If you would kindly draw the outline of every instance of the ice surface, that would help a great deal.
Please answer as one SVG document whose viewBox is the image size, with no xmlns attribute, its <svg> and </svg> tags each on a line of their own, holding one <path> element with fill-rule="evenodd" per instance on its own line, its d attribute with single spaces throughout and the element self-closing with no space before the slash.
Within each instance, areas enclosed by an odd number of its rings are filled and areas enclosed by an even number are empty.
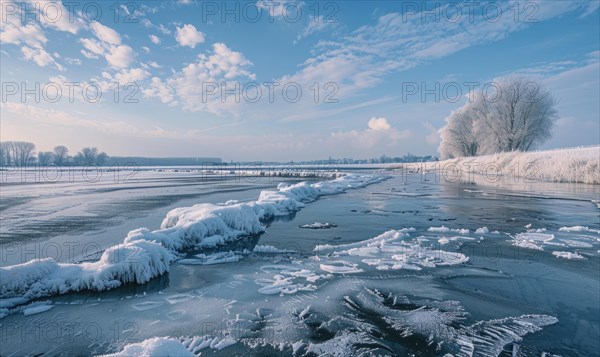
<svg viewBox="0 0 600 357">
<path fill-rule="evenodd" d="M 46 296 L 84 290 L 102 291 L 118 287 L 127 283 L 146 283 L 151 279 L 168 271 L 170 263 L 178 258 L 179 254 L 187 249 L 213 247 L 246 236 L 255 234 L 265 231 L 261 220 L 291 213 L 304 207 L 305 203 L 313 201 L 322 196 L 341 193 L 353 188 L 359 188 L 385 180 L 387 176 L 346 174 L 338 178 L 330 181 L 312 183 L 304 182 L 292 185 L 279 185 L 277 191 L 261 191 L 258 201 L 247 203 L 232 203 L 226 205 L 200 204 L 190 207 L 177 208 L 169 212 L 163 221 L 159 230 L 151 231 L 146 228 L 140 228 L 129 232 L 123 243 L 106 249 L 98 262 L 76 264 L 58 263 L 51 259 L 33 260 L 26 263 L 0 268 L 0 299 L 20 297 L 29 300 Z M 213 255 L 200 257 L 196 260 L 180 260 L 180 264 L 216 264 L 241 260 L 240 254 L 230 252 L 220 256 Z"/>
</svg>

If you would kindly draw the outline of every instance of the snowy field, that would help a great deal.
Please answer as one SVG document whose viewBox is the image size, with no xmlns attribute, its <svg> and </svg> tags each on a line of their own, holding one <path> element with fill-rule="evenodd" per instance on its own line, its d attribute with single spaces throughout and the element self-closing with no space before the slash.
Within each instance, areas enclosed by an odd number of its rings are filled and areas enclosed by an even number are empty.
<svg viewBox="0 0 600 357">
<path fill-rule="evenodd" d="M 497 183 L 501 180 L 505 181 L 550 182 L 600 184 L 600 146 L 565 149 L 531 152 L 511 152 L 492 155 L 473 157 L 465 157 L 442 161 L 437 163 L 411 164 L 418 168 L 422 168 L 430 172 L 438 172 L 446 180 L 454 180 L 456 176 L 454 172 L 459 170 L 462 174 L 462 178 L 471 177 L 481 183 Z"/>
<path fill-rule="evenodd" d="M 396 170 L 363 169 L 353 173 L 328 171 L 318 175 L 281 175 L 271 178 L 249 169 L 245 178 L 190 170 L 147 170 L 129 182 L 11 182 L 2 184 L 2 226 L 0 244 L 0 355 L 225 355 L 415 355 L 420 356 L 597 355 L 600 314 L 600 221 L 600 186 L 576 183 L 514 182 L 508 187 L 492 187 L 464 179 L 452 182 Z M 548 158 L 539 152 L 528 158 Z"/>
</svg>

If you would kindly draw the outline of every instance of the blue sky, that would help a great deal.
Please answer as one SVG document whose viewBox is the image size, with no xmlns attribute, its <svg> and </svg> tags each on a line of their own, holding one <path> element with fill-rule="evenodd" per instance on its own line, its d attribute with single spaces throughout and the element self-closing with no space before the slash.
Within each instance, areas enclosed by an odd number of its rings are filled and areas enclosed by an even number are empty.
<svg viewBox="0 0 600 357">
<path fill-rule="evenodd" d="M 600 1 L 552 1 L 482 2 L 475 6 L 472 2 L 370 1 L 318 2 L 281 0 L 277 2 L 147 1 L 124 2 L 118 8 L 111 2 L 2 1 L 1 56 L 2 93 L 0 139 L 35 141 L 39 150 L 49 150 L 62 143 L 74 152 L 85 146 L 97 146 L 111 155 L 172 156 L 219 156 L 227 160 L 296 160 L 341 157 L 363 158 L 382 155 L 437 154 L 438 131 L 451 111 L 464 104 L 469 82 L 480 88 L 498 77 L 516 73 L 538 77 L 558 99 L 559 118 L 553 137 L 544 148 L 598 144 L 600 140 Z M 35 83 L 39 84 L 37 101 L 33 94 L 22 96 L 26 89 L 36 91 Z M 103 97 L 92 102 L 97 89 Z M 221 88 L 231 90 L 223 99 Z M 295 98 L 299 87 L 303 96 Z"/>
</svg>

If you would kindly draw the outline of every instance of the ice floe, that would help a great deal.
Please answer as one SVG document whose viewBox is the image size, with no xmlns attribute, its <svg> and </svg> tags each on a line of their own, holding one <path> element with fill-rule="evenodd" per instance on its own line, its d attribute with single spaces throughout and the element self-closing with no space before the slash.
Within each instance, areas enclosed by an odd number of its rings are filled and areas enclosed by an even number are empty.
<svg viewBox="0 0 600 357">
<path fill-rule="evenodd" d="M 357 272 L 362 269 L 360 263 L 373 266 L 378 270 L 396 270 L 401 269 L 420 270 L 425 267 L 430 268 L 438 266 L 461 264 L 468 261 L 468 257 L 461 253 L 435 249 L 424 244 L 422 240 L 410 238 L 409 230 L 390 230 L 378 236 L 364 241 L 337 246 L 327 245 L 319 245 L 314 250 L 320 254 L 329 253 L 328 258 L 336 260 L 336 265 L 332 266 L 326 261 L 321 264 L 321 269 L 326 271 L 339 273 L 338 269 L 349 269 L 343 273 Z"/>
<path fill-rule="evenodd" d="M 563 227 L 559 228 L 559 231 L 568 232 L 589 232 L 596 233 L 600 234 L 600 230 L 596 229 L 592 229 L 588 227 L 582 226 L 572 226 L 570 227 Z"/>
<path fill-rule="evenodd" d="M 155 337 L 142 341 L 142 342 L 130 344 L 125 346 L 122 351 L 113 354 L 105 355 L 103 356 L 118 357 L 140 356 L 142 357 L 161 356 L 179 356 L 184 357 L 188 356 L 192 357 L 195 355 L 190 351 L 178 340 L 173 338 Z"/>
<path fill-rule="evenodd" d="M 337 226 L 336 224 L 328 223 L 314 222 L 316 223 L 302 225 L 298 226 L 301 228 L 314 229 L 326 229 L 338 227 Z"/>
<path fill-rule="evenodd" d="M 562 258 L 571 260 L 572 259 L 585 259 L 585 257 L 577 253 L 562 251 L 553 251 L 552 254 L 558 258 Z"/>
<path fill-rule="evenodd" d="M 461 234 L 469 234 L 469 229 L 452 229 L 443 225 L 439 227 L 429 227 L 427 231 L 430 232 L 444 233 L 449 232 L 453 232 Z"/>
</svg>

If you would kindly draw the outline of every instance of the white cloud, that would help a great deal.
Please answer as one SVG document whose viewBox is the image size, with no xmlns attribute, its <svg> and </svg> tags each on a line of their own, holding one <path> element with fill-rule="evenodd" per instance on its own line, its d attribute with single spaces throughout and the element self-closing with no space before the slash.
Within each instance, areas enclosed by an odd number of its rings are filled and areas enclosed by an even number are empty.
<svg viewBox="0 0 600 357">
<path fill-rule="evenodd" d="M 435 145 L 439 144 L 440 140 L 438 129 L 429 122 L 427 121 L 423 123 L 423 125 L 429 132 L 429 133 L 425 138 L 426 142 L 430 145 Z"/>
<path fill-rule="evenodd" d="M 391 125 L 388 123 L 387 119 L 382 117 L 378 118 L 373 117 L 369 120 L 368 125 L 369 129 L 380 131 L 388 130 L 391 129 Z"/>
<path fill-rule="evenodd" d="M 5 23 L 2 27 L 2 32 L 0 32 L 0 42 L 18 45 L 24 43 L 32 47 L 40 48 L 48 41 L 41 29 L 37 25 L 29 24 L 24 26 L 9 24 L 11 23 Z"/>
<path fill-rule="evenodd" d="M 122 45 L 118 46 L 114 46 L 110 48 L 109 53 L 107 53 L 105 57 L 110 65 L 116 68 L 123 68 L 128 67 L 133 59 L 134 55 L 132 48 L 126 45 Z"/>
<path fill-rule="evenodd" d="M 174 89 L 168 85 L 164 83 L 161 79 L 157 77 L 153 77 L 151 81 L 151 85 L 142 91 L 145 97 L 153 97 L 158 98 L 162 101 L 160 102 L 171 105 L 176 105 L 179 103 L 175 100 L 174 93 Z"/>
<path fill-rule="evenodd" d="M 65 57 L 65 62 L 72 65 L 80 65 L 82 64 L 80 59 L 79 58 Z"/>
<path fill-rule="evenodd" d="M 176 39 L 178 43 L 182 46 L 187 46 L 194 49 L 196 45 L 204 42 L 205 38 L 204 33 L 198 31 L 192 24 L 187 24 L 182 27 L 177 27 Z"/>
<path fill-rule="evenodd" d="M 152 43 L 156 44 L 156 45 L 160 44 L 161 41 L 159 37 L 155 35 L 149 35 L 149 37 Z"/>
<path fill-rule="evenodd" d="M 48 0 L 42 3 L 40 3 L 34 0 L 28 0 L 32 3 L 31 8 L 37 9 L 40 12 L 38 18 L 43 26 L 53 28 L 56 30 L 76 34 L 80 29 L 84 27 L 84 21 L 75 14 L 69 12 L 69 10 L 63 6 L 62 2 L 57 0 Z"/>
<path fill-rule="evenodd" d="M 368 128 L 361 131 L 354 130 L 343 132 L 341 131 L 332 133 L 331 137 L 334 143 L 340 142 L 344 145 L 350 145 L 365 149 L 372 148 L 379 146 L 388 146 L 388 147 L 397 145 L 401 140 L 406 139 L 412 136 L 412 132 L 408 130 L 400 131 L 390 125 L 386 118 L 380 117 L 379 118 L 373 117 L 367 123 Z"/>
<path fill-rule="evenodd" d="M 54 62 L 53 57 L 47 52 L 43 49 L 36 49 L 24 46 L 20 49 L 26 60 L 31 60 L 41 67 L 45 67 Z"/>
<path fill-rule="evenodd" d="M 298 41 L 315 33 L 336 27 L 339 24 L 333 20 L 328 20 L 321 16 L 317 16 L 311 15 L 309 18 L 309 22 L 306 28 L 297 36 L 296 41 Z"/>
<path fill-rule="evenodd" d="M 91 52 L 83 50 L 80 51 L 83 56 L 89 59 L 95 59 L 99 58 L 98 56 Z"/>
<path fill-rule="evenodd" d="M 340 87 L 338 98 L 342 99 L 379 84 L 391 73 L 410 69 L 423 63 L 448 56 L 463 49 L 504 39 L 510 34 L 521 30 L 531 25 L 522 21 L 514 21 L 514 16 L 509 15 L 514 4 L 510 2 L 503 2 L 499 3 L 503 15 L 493 21 L 483 16 L 485 4 L 474 3 L 474 17 L 462 16 L 459 21 L 433 20 L 432 14 L 422 17 L 421 13 L 408 14 L 396 13 L 388 13 L 378 17 L 375 24 L 365 25 L 335 41 L 320 41 L 313 50 L 314 56 L 305 61 L 295 74 L 282 77 L 279 81 L 291 80 L 305 86 L 316 81 L 321 83 L 334 82 Z M 558 17 L 570 12 L 582 10 L 582 3 L 562 1 L 553 2 L 537 2 L 540 11 L 534 16 L 539 22 Z M 450 5 L 439 3 L 441 14 Z M 306 33 L 314 30 L 307 28 Z M 319 27 L 317 22 L 314 31 Z"/>
<path fill-rule="evenodd" d="M 81 38 L 80 41 L 86 50 L 87 48 L 88 52 L 90 52 L 97 55 L 104 55 L 107 47 L 100 42 L 99 41 L 92 38 Z"/>
<path fill-rule="evenodd" d="M 142 81 L 150 75 L 149 72 L 141 68 L 133 68 L 128 70 L 122 70 L 114 75 L 113 80 L 121 84 L 128 84 L 133 83 L 138 84 L 138 82 Z"/>
<path fill-rule="evenodd" d="M 242 53 L 230 50 L 224 43 L 217 43 L 213 45 L 213 50 L 207 54 L 200 54 L 195 62 L 189 64 L 164 81 L 157 77 L 153 78 L 150 87 L 142 91 L 146 97 L 157 97 L 163 102 L 172 105 L 182 103 L 184 110 L 197 111 L 205 111 L 218 114 L 226 112 L 234 113 L 239 104 L 232 100 L 228 100 L 223 103 L 219 94 L 207 97 L 204 92 L 203 84 L 207 83 L 226 86 L 228 88 L 234 88 L 235 84 L 234 80 L 253 80 L 257 77 L 247 69 L 253 65 Z"/>
<path fill-rule="evenodd" d="M 102 24 L 98 22 L 92 22 L 90 25 L 93 33 L 102 41 L 111 45 L 121 45 L 121 38 L 119 34 L 113 29 Z"/>
</svg>

